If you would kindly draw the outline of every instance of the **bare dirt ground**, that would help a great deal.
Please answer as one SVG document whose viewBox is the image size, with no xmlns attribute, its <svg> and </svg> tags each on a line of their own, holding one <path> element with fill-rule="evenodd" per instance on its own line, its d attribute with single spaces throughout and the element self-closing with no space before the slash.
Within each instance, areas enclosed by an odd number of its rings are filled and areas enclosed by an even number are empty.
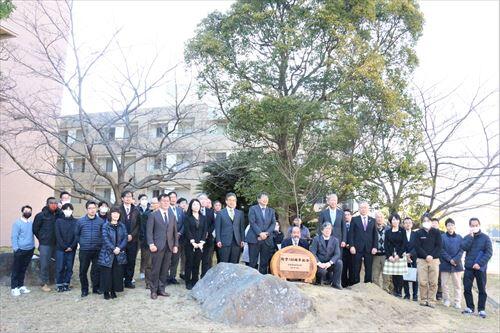
<svg viewBox="0 0 500 333">
<path fill-rule="evenodd" d="M 101 295 L 91 295 L 82 299 L 80 295 L 78 276 L 78 260 L 75 261 L 73 281 L 74 288 L 71 292 L 58 293 L 54 291 L 46 293 L 35 286 L 30 286 L 31 293 L 15 298 L 10 295 L 10 287 L 0 286 L 0 332 L 185 332 L 368 332 L 500 332 L 500 311 L 487 304 L 488 319 L 484 319 L 474 316 L 463 316 L 459 310 L 438 305 L 435 309 L 419 306 L 417 302 L 398 299 L 388 294 L 373 284 L 359 284 L 350 289 L 339 291 L 327 286 L 317 286 L 298 283 L 299 288 L 313 299 L 314 311 L 297 324 L 277 328 L 260 326 L 250 327 L 230 326 L 210 321 L 204 317 L 199 306 L 182 284 L 167 286 L 170 297 L 151 300 L 142 280 L 138 281 L 136 289 L 127 289 L 114 300 L 104 300 Z M 488 292 L 498 302 L 500 279 L 499 275 L 488 278 Z"/>
</svg>

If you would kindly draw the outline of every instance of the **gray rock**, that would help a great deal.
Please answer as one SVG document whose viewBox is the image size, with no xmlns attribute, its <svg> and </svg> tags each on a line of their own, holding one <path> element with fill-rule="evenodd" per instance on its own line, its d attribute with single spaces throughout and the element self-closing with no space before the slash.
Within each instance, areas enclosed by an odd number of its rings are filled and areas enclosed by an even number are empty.
<svg viewBox="0 0 500 333">
<path fill-rule="evenodd" d="M 0 285 L 10 286 L 11 278 L 12 265 L 14 257 L 12 251 L 7 253 L 0 253 Z M 25 286 L 39 286 L 40 284 L 39 276 L 40 268 L 40 263 L 38 258 L 33 258 L 30 263 L 27 269 L 25 277 Z M 51 261 L 49 265 L 49 282 L 53 285 L 55 278 L 55 262 Z"/>
<path fill-rule="evenodd" d="M 263 275 L 254 269 L 240 264 L 219 263 L 218 265 L 210 269 L 191 291 L 191 295 L 199 302 L 205 315 L 212 320 L 228 324 L 235 324 L 247 326 L 279 326 L 296 323 L 303 319 L 313 308 L 311 299 L 302 293 L 298 287 L 291 283 L 280 279 L 272 275 Z"/>
</svg>

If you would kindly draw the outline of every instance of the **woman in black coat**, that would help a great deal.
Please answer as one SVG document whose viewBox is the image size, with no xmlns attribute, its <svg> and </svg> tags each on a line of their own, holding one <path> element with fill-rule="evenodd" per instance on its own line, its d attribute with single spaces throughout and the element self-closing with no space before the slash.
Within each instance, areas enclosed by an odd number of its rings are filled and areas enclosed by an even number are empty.
<svg viewBox="0 0 500 333">
<path fill-rule="evenodd" d="M 203 247 L 208 236 L 208 226 L 206 217 L 200 213 L 201 206 L 200 201 L 196 199 L 192 199 L 189 204 L 186 217 L 184 221 L 184 230 L 185 248 L 186 264 L 185 275 L 186 287 L 189 291 L 195 285 L 198 280 L 203 250 Z"/>
<path fill-rule="evenodd" d="M 120 211 L 119 207 L 113 207 L 110 211 L 110 221 L 102 225 L 102 237 L 103 243 L 99 254 L 98 263 L 100 266 L 101 275 L 100 280 L 100 286 L 101 290 L 104 294 L 104 299 L 116 298 L 116 292 L 122 292 L 124 287 L 123 282 L 123 267 L 127 262 L 126 256 L 124 251 L 126 247 L 128 234 L 125 225 L 119 221 L 120 217 Z"/>
<path fill-rule="evenodd" d="M 399 261 L 403 256 L 405 250 L 404 245 L 405 231 L 400 226 L 401 218 L 396 212 L 390 216 L 389 220 L 391 228 L 385 232 L 385 241 L 384 243 L 385 247 L 386 259 L 392 262 Z M 402 297 L 403 277 L 402 275 L 392 275 L 392 279 L 394 287 L 393 295 L 400 298 Z"/>
</svg>

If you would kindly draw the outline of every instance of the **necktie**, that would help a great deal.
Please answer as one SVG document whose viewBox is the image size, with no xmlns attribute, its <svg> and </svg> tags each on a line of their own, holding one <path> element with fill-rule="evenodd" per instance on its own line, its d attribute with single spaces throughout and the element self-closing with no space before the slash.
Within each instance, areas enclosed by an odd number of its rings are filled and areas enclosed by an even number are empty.
<svg viewBox="0 0 500 333">
<path fill-rule="evenodd" d="M 128 218 L 130 212 L 130 208 L 128 207 L 126 207 L 126 214 Z"/>
<path fill-rule="evenodd" d="M 346 223 L 346 229 L 348 233 L 350 228 L 350 223 Z"/>
<path fill-rule="evenodd" d="M 366 231 L 367 227 L 367 222 L 366 217 L 363 217 L 363 221 L 364 231 Z"/>
<path fill-rule="evenodd" d="M 231 220 L 234 220 L 234 213 L 233 209 L 230 208 L 228 211 L 229 216 Z"/>
<path fill-rule="evenodd" d="M 265 221 L 265 212 L 266 208 L 261 208 L 263 217 Z"/>
<path fill-rule="evenodd" d="M 202 215 L 205 216 L 205 209 L 204 206 L 201 210 Z"/>
<path fill-rule="evenodd" d="M 168 219 L 167 214 L 165 211 L 163 215 L 164 223 L 168 224 Z"/>
</svg>

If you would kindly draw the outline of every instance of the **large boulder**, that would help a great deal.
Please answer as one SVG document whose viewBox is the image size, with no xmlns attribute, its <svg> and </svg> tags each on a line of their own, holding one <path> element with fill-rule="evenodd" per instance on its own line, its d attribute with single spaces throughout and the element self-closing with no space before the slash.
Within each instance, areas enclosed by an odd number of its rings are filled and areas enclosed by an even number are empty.
<svg viewBox="0 0 500 333">
<path fill-rule="evenodd" d="M 220 263 L 208 271 L 204 277 L 192 288 L 191 294 L 201 305 L 203 311 L 207 317 L 213 320 L 227 324 L 237 324 L 247 326 L 279 326 L 296 323 L 303 319 L 313 308 L 311 299 L 302 293 L 298 287 L 291 283 L 280 279 L 272 275 L 262 275 L 255 269 L 239 264 Z"/>
<path fill-rule="evenodd" d="M 0 285 L 10 286 L 12 266 L 14 257 L 12 251 L 7 253 L 0 253 Z M 25 280 L 25 286 L 36 286 L 40 285 L 39 275 L 40 269 L 40 264 L 38 256 L 34 256 L 31 260 L 29 265 L 26 271 Z M 51 260 L 49 267 L 49 281 L 52 285 L 55 280 L 55 262 Z"/>
</svg>

